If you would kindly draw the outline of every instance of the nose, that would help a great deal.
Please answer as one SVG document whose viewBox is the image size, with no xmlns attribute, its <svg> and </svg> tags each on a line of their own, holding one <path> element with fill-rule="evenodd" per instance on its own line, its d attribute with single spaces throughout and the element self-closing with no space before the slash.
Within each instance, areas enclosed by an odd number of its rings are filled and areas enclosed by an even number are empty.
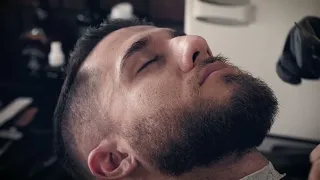
<svg viewBox="0 0 320 180">
<path fill-rule="evenodd" d="M 177 45 L 174 46 L 181 57 L 177 58 L 180 68 L 183 72 L 187 72 L 193 69 L 194 66 L 197 62 L 202 61 L 212 55 L 208 45 L 205 39 L 199 36 L 193 35 L 186 35 L 188 36 L 183 36 L 175 38 L 176 40 Z"/>
</svg>

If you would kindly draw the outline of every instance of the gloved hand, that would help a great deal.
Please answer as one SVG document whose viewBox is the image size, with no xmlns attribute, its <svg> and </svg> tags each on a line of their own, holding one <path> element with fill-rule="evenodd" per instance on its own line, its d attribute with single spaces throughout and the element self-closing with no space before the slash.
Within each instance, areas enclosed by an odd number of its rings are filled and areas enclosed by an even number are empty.
<svg viewBox="0 0 320 180">
<path fill-rule="evenodd" d="M 287 37 L 283 51 L 283 52 L 278 61 L 276 70 L 279 77 L 284 81 L 291 84 L 301 84 L 301 78 L 310 79 L 320 79 L 320 18 L 308 16 L 304 18 L 296 24 L 290 31 Z"/>
<path fill-rule="evenodd" d="M 312 152 L 310 155 L 310 160 L 312 164 L 312 166 L 309 176 L 309 180 L 320 180 L 320 143 Z"/>
</svg>

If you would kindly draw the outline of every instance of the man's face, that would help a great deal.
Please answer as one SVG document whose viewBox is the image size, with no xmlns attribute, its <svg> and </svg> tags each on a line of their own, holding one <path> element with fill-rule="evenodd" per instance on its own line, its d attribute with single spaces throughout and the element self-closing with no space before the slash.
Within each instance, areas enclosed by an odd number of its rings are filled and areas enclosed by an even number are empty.
<svg viewBox="0 0 320 180">
<path fill-rule="evenodd" d="M 219 160 L 223 156 L 250 148 L 259 144 L 270 127 L 277 108 L 277 102 L 271 90 L 261 81 L 251 76 L 228 63 L 221 57 L 213 57 L 212 53 L 205 40 L 198 36 L 188 36 L 176 33 L 169 29 L 150 26 L 134 26 L 113 32 L 101 41 L 85 63 L 84 68 L 96 67 L 101 71 L 102 87 L 97 90 L 101 101 L 101 105 L 108 114 L 112 123 L 116 125 L 114 132 L 125 138 L 143 161 L 167 174 L 177 175 Z"/>
</svg>

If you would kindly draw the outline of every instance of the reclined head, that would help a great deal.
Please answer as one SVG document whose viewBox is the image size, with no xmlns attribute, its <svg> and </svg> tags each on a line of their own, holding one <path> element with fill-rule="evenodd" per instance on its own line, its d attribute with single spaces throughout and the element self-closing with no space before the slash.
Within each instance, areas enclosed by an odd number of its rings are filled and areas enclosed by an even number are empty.
<svg viewBox="0 0 320 180">
<path fill-rule="evenodd" d="M 249 150 L 259 145 L 270 128 L 277 110 L 277 101 L 272 91 L 265 83 L 233 65 L 215 51 L 210 49 L 205 39 L 199 36 L 185 34 L 170 28 L 159 28 L 147 22 L 137 20 L 127 21 L 119 20 L 105 23 L 96 28 L 90 28 L 78 41 L 70 58 L 70 63 L 66 79 L 62 89 L 55 113 L 55 117 L 58 151 L 59 155 L 74 174 L 85 179 L 112 179 L 165 176 L 170 177 L 176 177 L 188 173 L 197 168 L 204 167 L 221 161 L 226 157 L 232 155 L 239 158 Z"/>
</svg>

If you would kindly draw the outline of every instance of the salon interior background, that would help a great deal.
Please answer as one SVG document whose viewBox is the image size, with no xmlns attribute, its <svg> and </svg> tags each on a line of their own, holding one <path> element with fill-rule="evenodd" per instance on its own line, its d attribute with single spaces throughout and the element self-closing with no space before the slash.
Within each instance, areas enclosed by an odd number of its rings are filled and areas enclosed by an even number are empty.
<svg viewBox="0 0 320 180">
<path fill-rule="evenodd" d="M 45 179 L 70 179 L 56 163 L 52 148 L 52 114 L 62 83 L 64 66 L 58 61 L 50 61 L 50 53 L 64 55 L 65 61 L 77 38 L 87 26 L 98 23 L 110 14 L 112 7 L 117 4 L 124 1 L 114 0 L 3 0 L 0 6 L 0 139 L 0 179 Z M 198 20 L 197 16 L 207 15 L 235 17 L 245 17 L 246 9 L 229 9 L 221 5 L 217 7 L 209 3 L 198 0 L 128 0 L 134 7 L 134 15 L 154 21 L 156 25 L 182 29 L 188 34 L 196 34 L 205 37 L 215 53 L 221 53 L 229 57 L 232 62 L 265 80 L 275 91 L 280 103 L 280 113 L 271 131 L 269 136 L 259 149 L 269 151 L 277 144 L 285 145 L 291 148 L 312 147 L 320 141 L 320 81 L 305 80 L 299 85 L 291 85 L 284 82 L 276 75 L 275 65 L 282 51 L 287 34 L 296 22 L 307 15 L 320 16 L 320 0 L 251 0 L 253 20 L 246 25 L 234 26 L 217 24 Z M 308 171 L 307 166 L 305 173 L 295 174 L 294 163 L 287 161 L 281 161 L 281 168 L 290 175 L 297 177 L 304 177 Z M 296 166 L 308 163 L 307 154 L 295 149 L 301 159 Z M 275 159 L 279 159 L 280 154 L 270 153 Z M 297 155 L 289 158 L 296 160 Z M 214 13 L 219 9 L 220 14 Z"/>
</svg>

